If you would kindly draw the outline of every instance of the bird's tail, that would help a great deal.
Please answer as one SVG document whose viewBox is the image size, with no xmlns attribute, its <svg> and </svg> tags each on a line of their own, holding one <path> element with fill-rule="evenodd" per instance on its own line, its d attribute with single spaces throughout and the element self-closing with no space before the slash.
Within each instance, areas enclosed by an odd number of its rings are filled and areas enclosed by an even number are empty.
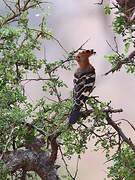
<svg viewBox="0 0 135 180">
<path fill-rule="evenodd" d="M 80 106 L 76 105 L 75 104 L 70 114 L 69 119 L 69 124 L 74 124 L 78 121 L 81 116 L 80 108 L 81 110 Z"/>
</svg>

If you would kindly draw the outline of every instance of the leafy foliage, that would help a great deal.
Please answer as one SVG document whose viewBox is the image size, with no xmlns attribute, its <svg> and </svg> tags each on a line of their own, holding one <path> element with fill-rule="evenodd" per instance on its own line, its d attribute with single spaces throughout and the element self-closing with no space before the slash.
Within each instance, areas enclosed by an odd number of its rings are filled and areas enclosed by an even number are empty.
<svg viewBox="0 0 135 180">
<path fill-rule="evenodd" d="M 105 56 L 106 59 L 112 64 L 112 68 L 117 67 L 117 66 L 120 61 L 123 63 L 123 62 L 129 53 L 131 49 L 132 49 L 135 47 L 134 34 L 134 21 L 130 21 L 126 15 L 123 11 L 124 11 L 122 7 L 115 5 L 117 6 L 111 7 L 107 6 L 104 8 L 105 12 L 105 14 L 109 15 L 114 12 L 115 13 L 115 17 L 112 23 L 113 29 L 113 30 L 117 36 L 118 35 L 122 36 L 123 41 L 123 45 L 121 47 L 123 46 L 122 52 L 123 53 L 119 52 L 119 48 L 117 43 L 116 40 L 116 36 L 114 42 L 116 49 L 114 48 L 112 48 L 113 52 L 113 54 Z M 135 65 L 133 59 L 134 61 L 134 56 L 131 61 L 132 62 L 128 62 L 128 61 L 124 63 L 127 71 L 127 73 L 135 73 Z M 110 10 L 114 9 L 113 10 L 113 11 Z M 116 69 L 117 71 L 117 68 Z"/>
<path fill-rule="evenodd" d="M 6 166 L 5 167 L 5 163 L 1 161 L 0 164 L 0 176 L 1 180 L 3 180 L 8 179 L 8 174 L 10 174 Z"/>
<path fill-rule="evenodd" d="M 127 16 L 123 12 L 123 8 L 117 5 L 113 8 L 115 8 L 115 17 L 112 24 L 113 24 L 113 29 L 115 33 L 122 36 L 123 40 L 123 53 L 119 53 L 118 45 L 116 41 L 116 37 L 114 38 L 114 42 L 116 46 L 116 49 L 115 49 L 111 47 L 113 51 L 113 54 L 105 56 L 106 59 L 111 63 L 112 67 L 112 72 L 117 71 L 115 70 L 120 70 L 122 66 L 122 64 L 125 64 L 125 68 L 128 74 L 129 73 L 135 73 L 135 65 L 134 61 L 135 59 L 134 55 L 133 58 L 130 54 L 128 58 L 127 55 L 131 49 L 135 47 L 134 34 L 134 21 L 130 21 Z M 109 172 L 108 174 L 108 178 L 112 178 L 112 180 L 117 180 L 122 179 L 129 180 L 133 180 L 135 176 L 135 156 L 134 152 L 130 149 L 130 147 L 124 144 L 122 146 L 120 151 L 112 156 L 113 161 L 113 165 L 110 167 L 108 167 Z M 110 16 L 111 10 L 110 12 L 110 7 L 105 7 L 105 13 Z M 108 161 L 109 160 L 111 159 L 109 154 L 107 154 Z"/>
<path fill-rule="evenodd" d="M 109 170 L 109 172 L 108 177 L 112 177 L 113 180 L 123 179 L 128 180 L 134 180 L 135 170 L 135 155 L 133 151 L 127 146 L 124 145 L 120 152 L 117 154 L 115 154 L 113 158 L 114 158 L 114 163 L 112 167 L 108 168 Z"/>
<path fill-rule="evenodd" d="M 39 59 L 36 55 L 35 51 L 40 51 L 42 46 L 40 39 L 55 40 L 59 43 L 48 29 L 46 22 L 46 18 L 42 17 L 37 28 L 32 28 L 29 17 L 30 10 L 34 8 L 40 8 L 41 1 L 29 0 L 25 1 L 21 1 L 19 5 L 17 0 L 13 7 L 7 8 L 11 11 L 5 16 L 1 15 L 0 18 L 0 99 L 1 97 L 0 106 L 0 153 L 1 157 L 0 162 L 0 178 L 1 180 L 14 178 L 15 174 L 11 175 L 4 163 L 2 159 L 5 153 L 13 151 L 22 148 L 26 148 L 27 143 L 31 144 L 35 138 L 41 136 L 41 131 L 44 132 L 43 140 L 44 139 L 46 143 L 51 135 L 60 132 L 58 139 L 63 151 L 63 156 L 70 159 L 75 153 L 80 157 L 82 153 L 84 153 L 87 148 L 87 141 L 94 139 L 95 145 L 95 150 L 103 149 L 106 154 L 107 161 L 112 158 L 110 151 L 118 146 L 120 142 L 119 135 L 110 125 L 107 120 L 107 110 L 110 116 L 112 116 L 113 109 L 111 108 L 110 103 L 102 102 L 97 97 L 90 97 L 86 106 L 82 110 L 82 116 L 75 126 L 72 126 L 67 123 L 68 116 L 73 106 L 72 98 L 62 99 L 62 92 L 63 88 L 67 88 L 66 84 L 59 75 L 59 70 L 70 71 L 74 64 L 74 54 L 83 47 L 76 51 L 74 50 L 68 53 L 66 51 L 65 60 L 55 60 L 50 62 L 44 57 Z M 132 24 L 127 24 L 120 11 L 113 23 L 115 32 L 122 34 L 125 39 L 126 36 L 125 45 L 125 53 L 120 54 L 116 53 L 112 55 L 107 56 L 107 58 L 113 67 L 120 61 L 125 58 L 131 44 L 134 43 L 131 38 L 127 37 L 127 31 L 131 28 Z M 129 178 L 128 175 L 128 170 L 133 168 L 134 162 L 130 161 L 128 167 L 126 167 L 121 163 L 126 160 L 125 156 L 129 158 L 134 156 L 130 147 L 126 148 L 124 146 L 121 150 L 121 154 L 116 154 L 113 156 L 114 160 L 114 166 L 110 167 L 108 176 L 115 179 L 119 176 L 132 179 L 132 172 Z M 30 103 L 25 93 L 25 82 L 28 83 L 33 80 L 43 80 L 42 88 L 48 95 L 48 97 L 39 99 L 35 104 Z M 51 153 L 50 147 L 46 144 L 41 148 L 45 152 Z M 128 63 L 127 67 L 128 71 L 132 73 L 134 72 L 134 66 Z M 32 120 L 31 125 L 35 126 L 32 130 L 27 127 L 27 121 Z M 111 14 L 112 8 L 106 6 L 105 13 L 107 14 Z M 28 74 L 35 75 L 37 79 L 29 79 Z M 32 174 L 28 174 L 28 179 L 36 177 Z M 39 74 L 40 71 L 45 72 L 42 78 Z M 71 179 L 71 175 L 68 175 L 67 179 Z M 92 108 L 90 113 L 88 108 Z M 116 171 L 119 167 L 120 171 Z"/>
</svg>

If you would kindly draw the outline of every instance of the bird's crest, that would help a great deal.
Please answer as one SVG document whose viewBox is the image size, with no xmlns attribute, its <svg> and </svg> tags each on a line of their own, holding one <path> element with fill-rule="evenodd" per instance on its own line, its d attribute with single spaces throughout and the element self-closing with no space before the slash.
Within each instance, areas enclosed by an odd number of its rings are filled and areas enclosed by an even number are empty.
<svg viewBox="0 0 135 180">
<path fill-rule="evenodd" d="M 90 50 L 84 50 L 80 52 L 75 56 L 75 60 L 78 62 L 82 60 L 88 59 L 89 57 L 97 53 L 92 49 Z"/>
</svg>

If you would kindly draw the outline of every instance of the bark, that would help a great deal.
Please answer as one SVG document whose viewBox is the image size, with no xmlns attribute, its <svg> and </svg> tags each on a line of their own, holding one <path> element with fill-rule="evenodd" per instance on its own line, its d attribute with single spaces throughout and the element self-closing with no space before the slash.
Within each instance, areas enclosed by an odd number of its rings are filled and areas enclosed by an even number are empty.
<svg viewBox="0 0 135 180">
<path fill-rule="evenodd" d="M 9 152 L 4 154 L 3 159 L 6 165 L 11 173 L 15 173 L 18 170 L 22 169 L 26 172 L 29 171 L 33 171 L 37 173 L 42 180 L 58 180 L 57 172 L 57 168 L 54 164 L 49 161 L 49 157 L 47 153 L 42 151 L 43 152 L 35 152 L 29 149 L 24 150 L 22 149 L 21 149 L 14 152 Z"/>
<path fill-rule="evenodd" d="M 120 6 L 124 8 L 124 7 L 131 8 L 135 6 L 135 1 L 133 0 L 116 0 Z"/>
<path fill-rule="evenodd" d="M 41 179 L 44 180 L 58 180 L 57 171 L 58 167 L 59 166 L 55 165 L 56 158 L 57 160 L 58 146 L 56 138 L 58 138 L 54 136 L 49 139 L 51 149 L 51 153 L 50 154 L 45 151 L 42 150 L 42 148 L 45 142 L 41 139 L 34 138 L 34 141 L 28 145 L 29 144 L 25 144 L 23 148 L 24 149 L 18 149 L 14 151 L 8 152 L 6 152 L 2 154 L 2 158 L 6 165 L 9 171 L 13 174 L 17 171 L 22 170 L 23 172 L 32 171 L 33 171 L 38 174 Z M 24 148 L 25 146 L 25 150 Z"/>
<path fill-rule="evenodd" d="M 125 14 L 128 19 L 132 21 L 135 20 L 135 0 L 116 0 L 119 5 L 122 9 L 124 14 Z"/>
</svg>

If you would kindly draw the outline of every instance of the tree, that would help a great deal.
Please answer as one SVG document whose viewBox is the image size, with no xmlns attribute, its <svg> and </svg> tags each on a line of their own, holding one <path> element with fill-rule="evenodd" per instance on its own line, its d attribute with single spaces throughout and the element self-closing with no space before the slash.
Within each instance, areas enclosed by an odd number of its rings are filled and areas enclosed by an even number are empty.
<svg viewBox="0 0 135 180">
<path fill-rule="evenodd" d="M 83 48 L 84 43 L 76 50 L 67 52 L 56 38 L 51 33 L 48 29 L 46 22 L 46 17 L 42 17 L 41 21 L 37 29 L 32 27 L 28 16 L 31 9 L 40 8 L 43 3 L 48 3 L 38 0 L 27 0 L 10 2 L 3 0 L 6 7 L 9 11 L 5 16 L 1 14 L 0 19 L 0 99 L 0 135 L 0 180 L 11 179 L 38 179 L 37 175 L 44 180 L 55 180 L 60 178 L 56 170 L 60 167 L 56 163 L 58 151 L 59 152 L 67 170 L 67 179 L 77 179 L 78 163 L 74 176 L 69 170 L 66 158 L 71 158 L 73 154 L 77 154 L 79 159 L 81 155 L 87 148 L 87 143 L 91 138 L 95 138 L 95 150 L 102 149 L 106 152 L 107 161 L 113 160 L 113 165 L 108 168 L 108 176 L 115 180 L 125 179 L 126 180 L 133 180 L 135 173 L 135 145 L 130 138 L 125 135 L 120 126 L 120 122 L 113 121 L 113 114 L 122 112 L 122 109 L 114 109 L 109 102 L 102 102 L 97 95 L 96 97 L 91 96 L 82 111 L 82 117 L 78 123 L 74 126 L 68 125 L 68 116 L 72 108 L 72 96 L 67 99 L 62 99 L 62 88 L 67 88 L 67 86 L 61 79 L 58 73 L 59 68 L 69 72 L 74 64 L 74 54 Z M 113 50 L 113 54 L 106 57 L 112 65 L 112 69 L 105 74 L 113 73 L 121 69 L 124 65 L 128 73 L 135 73 L 134 50 L 128 57 L 127 54 L 130 45 L 134 47 L 134 8 L 135 6 L 134 1 L 117 1 L 117 3 L 105 7 L 105 13 L 110 14 L 113 8 L 117 12 L 113 24 L 114 32 L 122 35 L 125 48 L 125 52 L 120 54 L 115 36 L 116 50 L 108 43 Z M 35 51 L 40 51 L 42 39 L 54 40 L 64 49 L 66 58 L 65 59 L 52 62 L 47 61 L 46 57 L 40 59 L 35 55 Z M 43 81 L 43 90 L 49 94 L 48 98 L 42 98 L 34 105 L 29 103 L 28 99 L 25 93 L 24 82 L 28 83 L 31 81 Z M 35 74 L 37 78 L 27 78 L 29 73 Z M 123 120 L 130 125 L 134 131 L 135 127 L 127 120 Z M 40 69 L 44 72 L 43 78 L 39 74 Z M 111 150 L 115 148 L 115 152 L 112 156 Z M 29 123 L 29 119 L 32 119 L 32 123 Z"/>
</svg>

